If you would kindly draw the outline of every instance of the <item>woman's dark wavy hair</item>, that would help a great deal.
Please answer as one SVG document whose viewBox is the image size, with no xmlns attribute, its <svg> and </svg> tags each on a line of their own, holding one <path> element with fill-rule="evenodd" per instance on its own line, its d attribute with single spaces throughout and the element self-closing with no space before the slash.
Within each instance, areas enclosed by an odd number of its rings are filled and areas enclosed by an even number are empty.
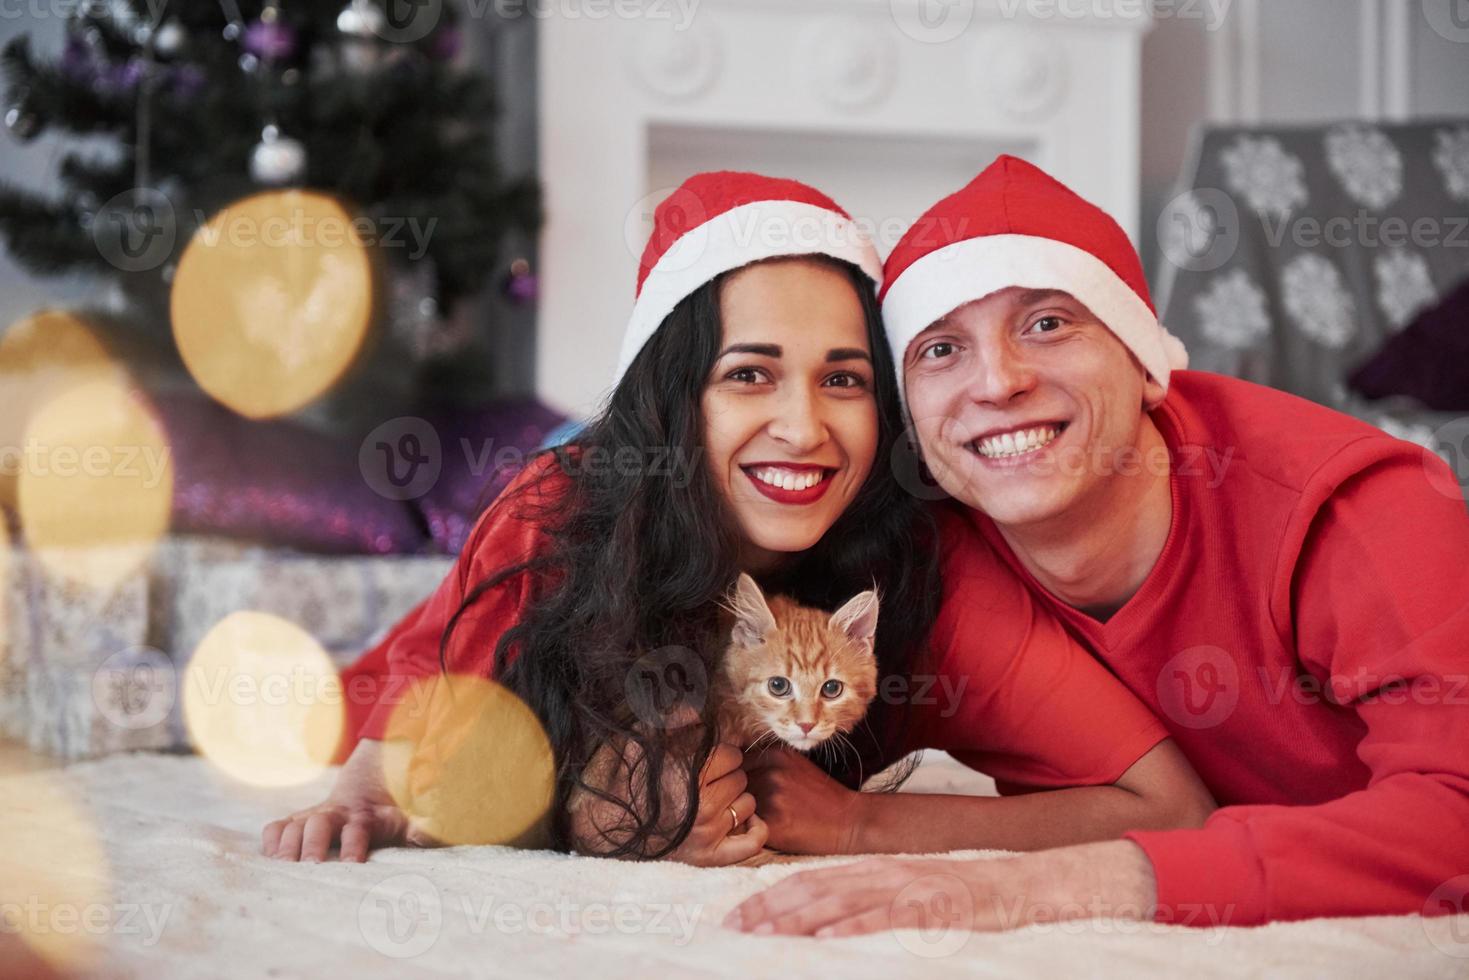
<svg viewBox="0 0 1469 980">
<path fill-rule="evenodd" d="M 682 799 L 697 801 L 698 775 L 714 746 L 713 703 L 702 703 L 701 724 L 674 731 L 646 721 L 631 703 L 629 682 L 652 654 L 674 648 L 700 661 L 685 673 L 713 678 L 729 636 L 721 631 L 720 604 L 738 577 L 739 534 L 705 461 L 701 399 L 721 346 L 720 294 L 726 273 L 680 302 L 637 356 L 614 390 L 605 409 L 571 445 L 551 450 L 569 485 L 532 515 L 551 543 L 537 558 L 501 570 L 473 586 L 444 630 L 440 664 L 457 620 L 480 596 L 524 573 L 535 581 L 523 618 L 503 634 L 494 653 L 496 677 L 529 705 L 542 722 L 555 756 L 556 786 L 550 821 L 551 847 L 591 849 L 573 839 L 568 805 L 574 794 L 589 793 L 615 805 L 624 817 L 596 854 L 630 858 L 665 857 L 685 839 L 696 818 L 695 805 L 672 806 L 646 787 L 682 786 Z M 861 299 L 874 370 L 879 437 L 872 471 L 847 510 L 816 545 L 761 582 L 762 588 L 829 610 L 875 584 L 882 602 L 875 645 L 881 678 L 911 675 L 923 659 L 940 592 L 933 520 L 923 503 L 895 480 L 891 461 L 906 449 L 895 373 L 870 281 L 853 265 L 819 256 L 809 259 L 841 269 Z M 903 706 L 878 697 L 852 740 L 859 756 L 817 760 L 850 788 L 894 759 L 905 730 Z M 582 774 L 598 745 L 636 744 L 635 800 L 620 799 L 584 782 Z M 883 788 L 894 789 L 912 772 L 912 759 L 896 769 Z M 523 497 L 531 482 L 509 495 Z M 494 506 L 514 505 L 504 496 Z"/>
</svg>

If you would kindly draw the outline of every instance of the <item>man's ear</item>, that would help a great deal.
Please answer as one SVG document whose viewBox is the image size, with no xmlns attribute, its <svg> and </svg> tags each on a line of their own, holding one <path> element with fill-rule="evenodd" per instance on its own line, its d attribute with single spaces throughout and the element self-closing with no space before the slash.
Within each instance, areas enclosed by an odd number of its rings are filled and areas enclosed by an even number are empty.
<svg viewBox="0 0 1469 980">
<path fill-rule="evenodd" d="M 1144 377 L 1143 402 L 1143 408 L 1145 412 L 1150 412 L 1158 407 L 1166 397 L 1166 389 L 1154 379 L 1151 373 L 1145 372 Z"/>
<path fill-rule="evenodd" d="M 832 614 L 829 622 L 831 627 L 842 632 L 852 640 L 871 645 L 875 634 L 879 604 L 878 594 L 874 591 L 868 590 L 857 595 Z"/>
<path fill-rule="evenodd" d="M 729 597 L 729 608 L 736 620 L 731 633 L 733 641 L 739 645 L 748 648 L 760 645 L 775 628 L 775 620 L 759 586 L 748 573 L 741 573 L 734 588 Z"/>
</svg>

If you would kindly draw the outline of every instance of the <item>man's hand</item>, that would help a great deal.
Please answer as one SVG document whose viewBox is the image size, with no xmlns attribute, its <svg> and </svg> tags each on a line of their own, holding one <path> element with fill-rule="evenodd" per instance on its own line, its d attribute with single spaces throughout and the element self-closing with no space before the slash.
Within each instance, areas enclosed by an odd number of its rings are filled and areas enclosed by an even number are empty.
<svg viewBox="0 0 1469 980">
<path fill-rule="evenodd" d="M 724 926 L 758 934 L 845 936 L 898 928 L 998 931 L 1036 922 L 1086 917 L 1147 918 L 1156 900 L 1152 869 L 1141 849 L 1123 840 L 1051 850 L 1004 860 L 968 860 L 876 858 L 839 867 L 799 872 L 745 901 L 725 918 Z"/>
<path fill-rule="evenodd" d="M 745 762 L 744 769 L 748 776 L 748 789 L 769 829 L 768 845 L 778 850 L 802 854 L 842 854 L 857 853 L 862 812 L 863 794 L 848 789 L 829 776 L 805 756 L 787 748 L 777 747 L 753 754 Z"/>
</svg>

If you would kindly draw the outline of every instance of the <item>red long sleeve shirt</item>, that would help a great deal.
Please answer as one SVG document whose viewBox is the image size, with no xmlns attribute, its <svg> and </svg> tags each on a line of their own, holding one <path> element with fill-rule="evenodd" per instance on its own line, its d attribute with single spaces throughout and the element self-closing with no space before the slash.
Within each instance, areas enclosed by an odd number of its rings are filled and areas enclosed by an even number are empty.
<svg viewBox="0 0 1469 980">
<path fill-rule="evenodd" d="M 1167 734 L 1155 716 L 1064 630 L 983 541 L 967 530 L 962 516 L 944 515 L 943 566 L 947 597 L 932 632 L 933 670 L 880 685 L 879 697 L 896 699 L 911 711 L 908 746 L 941 748 L 1001 780 L 1052 787 L 1111 783 Z M 459 559 L 438 589 L 342 674 L 347 706 L 346 737 L 336 757 L 345 760 L 358 738 L 421 737 L 426 706 L 415 702 L 424 693 L 411 682 L 440 672 L 440 642 L 445 626 L 473 587 L 511 565 L 541 553 L 547 544 L 536 511 L 560 493 L 565 481 L 547 456 L 522 473 L 476 524 Z M 444 664 L 452 674 L 492 677 L 495 648 L 505 630 L 520 619 L 531 597 L 532 574 L 519 574 L 482 593 L 463 613 L 445 650 Z M 526 498 L 516 495 L 534 481 Z"/>
<path fill-rule="evenodd" d="M 1320 916 L 1463 911 L 1469 868 L 1469 517 L 1456 478 L 1437 456 L 1348 417 L 1273 389 L 1202 372 L 1177 372 L 1166 400 L 1152 415 L 1172 455 L 1172 524 L 1163 552 L 1136 595 L 1103 623 L 1056 599 L 1025 570 L 989 520 L 971 511 L 971 523 L 1039 599 L 1165 723 L 1222 805 L 1201 830 L 1129 833 L 1153 863 L 1162 921 L 1245 924 Z"/>
</svg>

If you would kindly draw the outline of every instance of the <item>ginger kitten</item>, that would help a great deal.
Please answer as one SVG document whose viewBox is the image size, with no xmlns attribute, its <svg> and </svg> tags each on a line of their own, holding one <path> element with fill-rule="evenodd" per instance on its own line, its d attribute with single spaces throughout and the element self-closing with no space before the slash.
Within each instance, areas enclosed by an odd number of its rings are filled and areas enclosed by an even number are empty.
<svg viewBox="0 0 1469 980">
<path fill-rule="evenodd" d="M 864 716 L 876 693 L 877 675 L 874 641 L 879 601 L 875 591 L 863 591 L 832 613 L 800 605 L 787 597 L 773 596 L 768 602 L 753 578 L 742 572 L 727 604 L 732 620 L 730 639 L 714 687 L 721 740 L 746 748 L 776 739 L 804 752 L 851 731 Z"/>
</svg>

